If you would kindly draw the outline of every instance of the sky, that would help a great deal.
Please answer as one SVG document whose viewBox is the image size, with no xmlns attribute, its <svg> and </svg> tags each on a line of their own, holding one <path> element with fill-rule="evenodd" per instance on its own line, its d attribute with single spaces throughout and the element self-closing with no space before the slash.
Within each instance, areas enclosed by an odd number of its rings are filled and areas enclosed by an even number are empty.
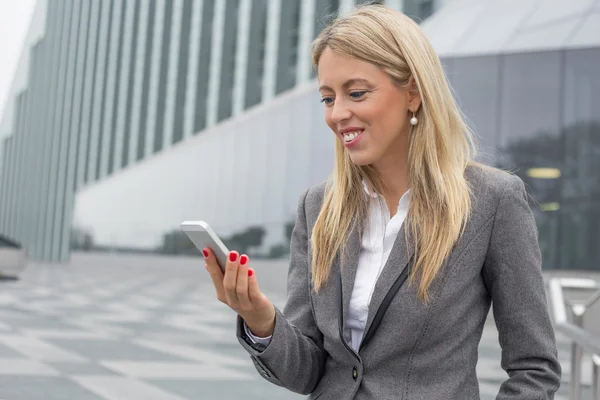
<svg viewBox="0 0 600 400">
<path fill-rule="evenodd" d="M 36 0 L 0 0 L 0 121 L 4 110 L 4 108 L 11 86 L 29 27 L 30 22 L 36 4 Z"/>
</svg>

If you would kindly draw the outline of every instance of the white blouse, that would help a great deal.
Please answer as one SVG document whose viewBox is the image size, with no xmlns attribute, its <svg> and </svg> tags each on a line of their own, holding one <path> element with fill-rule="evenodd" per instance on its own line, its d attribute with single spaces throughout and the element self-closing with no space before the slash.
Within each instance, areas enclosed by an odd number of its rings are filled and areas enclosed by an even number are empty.
<svg viewBox="0 0 600 400">
<path fill-rule="evenodd" d="M 384 198 L 377 194 L 371 194 L 368 223 L 363 234 L 356 276 L 344 329 L 344 339 L 354 350 L 358 351 L 364 332 L 367 319 L 369 305 L 376 282 L 388 258 L 398 234 L 406 217 L 410 202 L 410 189 L 400 199 L 397 211 L 394 216 L 390 218 L 390 214 Z M 271 336 L 265 338 L 255 337 L 245 325 L 245 332 L 251 340 L 266 346 L 270 343 Z M 369 192 L 365 184 L 365 191 Z"/>
</svg>

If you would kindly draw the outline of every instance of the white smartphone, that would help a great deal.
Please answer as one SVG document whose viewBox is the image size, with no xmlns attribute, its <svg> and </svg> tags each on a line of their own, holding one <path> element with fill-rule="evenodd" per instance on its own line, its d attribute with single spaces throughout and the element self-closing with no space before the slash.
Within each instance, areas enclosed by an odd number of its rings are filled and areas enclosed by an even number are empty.
<svg viewBox="0 0 600 400">
<path fill-rule="evenodd" d="M 205 248 L 210 248 L 214 253 L 222 271 L 225 271 L 225 268 L 229 251 L 224 244 L 208 224 L 204 221 L 185 221 L 181 223 L 181 228 L 192 242 L 201 252 Z"/>
</svg>

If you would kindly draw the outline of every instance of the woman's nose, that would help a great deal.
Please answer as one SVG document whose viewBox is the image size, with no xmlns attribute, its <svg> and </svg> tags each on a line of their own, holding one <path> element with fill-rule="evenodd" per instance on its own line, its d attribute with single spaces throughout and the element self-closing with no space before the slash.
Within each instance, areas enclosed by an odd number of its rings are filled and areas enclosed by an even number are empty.
<svg viewBox="0 0 600 400">
<path fill-rule="evenodd" d="M 338 102 L 334 103 L 332 111 L 331 116 L 332 121 L 337 124 L 337 123 L 341 122 L 350 118 L 352 114 L 349 109 L 343 102 Z"/>
</svg>

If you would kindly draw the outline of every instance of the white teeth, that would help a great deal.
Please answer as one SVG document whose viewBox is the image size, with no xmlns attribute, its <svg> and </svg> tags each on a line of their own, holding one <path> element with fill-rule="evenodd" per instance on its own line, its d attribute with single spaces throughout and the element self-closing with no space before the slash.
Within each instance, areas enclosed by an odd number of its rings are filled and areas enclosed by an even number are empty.
<svg viewBox="0 0 600 400">
<path fill-rule="evenodd" d="M 349 142 L 355 139 L 360 133 L 358 130 L 357 132 L 353 132 L 345 133 L 344 136 L 344 140 L 345 142 Z"/>
</svg>

